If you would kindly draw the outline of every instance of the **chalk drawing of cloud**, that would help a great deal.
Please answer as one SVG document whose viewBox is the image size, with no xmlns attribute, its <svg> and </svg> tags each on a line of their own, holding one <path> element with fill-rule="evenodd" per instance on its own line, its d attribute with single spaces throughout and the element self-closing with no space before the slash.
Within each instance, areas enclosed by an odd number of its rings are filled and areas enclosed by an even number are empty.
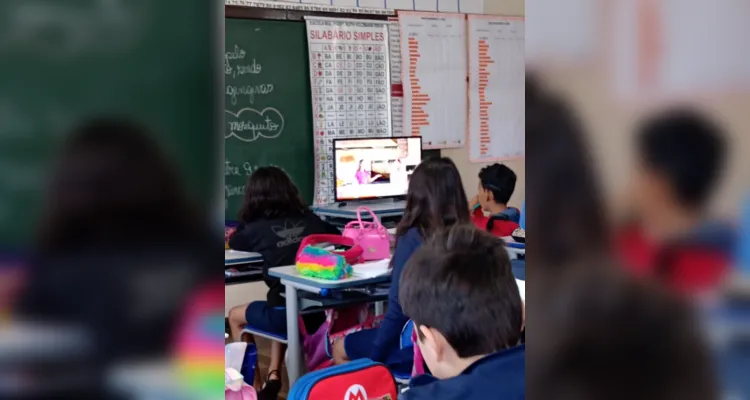
<svg viewBox="0 0 750 400">
<path fill-rule="evenodd" d="M 280 136 L 283 131 L 285 123 L 283 115 L 275 108 L 269 107 L 260 111 L 250 108 L 244 108 L 235 113 L 230 111 L 226 110 L 226 122 L 229 133 L 225 134 L 225 140 L 233 137 L 241 141 L 247 142 L 251 142 L 261 138 L 270 139 L 274 139 Z"/>
</svg>

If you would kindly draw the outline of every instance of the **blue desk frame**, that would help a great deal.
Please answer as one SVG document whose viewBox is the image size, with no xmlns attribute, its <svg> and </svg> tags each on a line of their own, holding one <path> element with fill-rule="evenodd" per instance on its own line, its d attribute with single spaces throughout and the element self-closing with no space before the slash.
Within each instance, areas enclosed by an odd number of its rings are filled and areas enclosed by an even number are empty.
<svg viewBox="0 0 750 400">
<path fill-rule="evenodd" d="M 327 281 L 303 277 L 297 273 L 295 266 L 269 268 L 269 275 L 280 279 L 285 288 L 288 356 L 287 368 L 290 386 L 294 384 L 304 372 L 304 367 L 302 349 L 299 332 L 299 325 L 298 316 L 300 312 L 300 301 L 299 290 L 316 294 L 322 294 L 329 290 L 342 290 L 358 288 L 363 288 L 391 281 L 389 275 L 372 278 L 353 278 L 337 281 Z"/>
</svg>

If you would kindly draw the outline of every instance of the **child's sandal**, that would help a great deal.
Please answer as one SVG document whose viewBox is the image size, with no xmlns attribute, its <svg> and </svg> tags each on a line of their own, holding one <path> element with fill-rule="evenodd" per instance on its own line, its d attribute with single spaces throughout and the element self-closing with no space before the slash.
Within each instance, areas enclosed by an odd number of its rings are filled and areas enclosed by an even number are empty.
<svg viewBox="0 0 750 400">
<path fill-rule="evenodd" d="M 276 370 L 271 370 L 268 374 L 265 382 L 262 388 L 258 393 L 258 400 L 277 400 L 280 391 L 282 386 L 280 371 Z M 271 379 L 271 376 L 275 373 L 278 377 L 278 379 Z"/>
</svg>

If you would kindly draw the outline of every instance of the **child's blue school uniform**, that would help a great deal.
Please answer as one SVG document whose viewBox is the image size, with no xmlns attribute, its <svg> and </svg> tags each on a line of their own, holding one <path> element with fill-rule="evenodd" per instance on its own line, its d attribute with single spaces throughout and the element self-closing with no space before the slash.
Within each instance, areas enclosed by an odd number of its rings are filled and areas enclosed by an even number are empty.
<svg viewBox="0 0 750 400">
<path fill-rule="evenodd" d="M 744 276 L 750 276 L 750 197 L 749 195 L 744 205 L 741 226 L 740 242 L 738 248 L 739 252 L 738 257 L 738 264 Z"/>
<path fill-rule="evenodd" d="M 441 380 L 431 376 L 425 375 L 413 378 L 410 384 L 410 389 L 399 397 L 399 400 L 473 400 L 497 399 L 506 400 L 525 400 L 525 344 L 516 347 L 493 354 L 477 361 L 459 375 L 451 379 Z"/>
<path fill-rule="evenodd" d="M 413 348 L 400 349 L 400 335 L 402 329 L 409 319 L 403 312 L 398 296 L 400 277 L 406 263 L 411 256 L 421 245 L 423 240 L 417 228 L 412 228 L 398 239 L 393 257 L 393 267 L 388 298 L 388 309 L 382 323 L 378 328 L 362 331 L 348 335 L 344 340 L 344 345 L 348 358 L 352 360 L 368 358 L 374 361 L 383 363 L 393 370 L 403 370 L 410 371 L 413 363 Z"/>
</svg>

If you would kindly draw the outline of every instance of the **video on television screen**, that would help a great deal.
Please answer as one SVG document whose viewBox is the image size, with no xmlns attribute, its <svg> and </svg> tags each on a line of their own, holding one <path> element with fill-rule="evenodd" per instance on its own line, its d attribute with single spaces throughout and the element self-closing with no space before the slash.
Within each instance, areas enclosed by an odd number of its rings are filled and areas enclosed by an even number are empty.
<svg viewBox="0 0 750 400">
<path fill-rule="evenodd" d="M 421 161 L 421 138 L 389 138 L 336 140 L 334 147 L 334 165 L 335 173 L 336 201 L 383 198 L 402 196 L 406 194 L 410 177 L 414 170 Z"/>
</svg>

